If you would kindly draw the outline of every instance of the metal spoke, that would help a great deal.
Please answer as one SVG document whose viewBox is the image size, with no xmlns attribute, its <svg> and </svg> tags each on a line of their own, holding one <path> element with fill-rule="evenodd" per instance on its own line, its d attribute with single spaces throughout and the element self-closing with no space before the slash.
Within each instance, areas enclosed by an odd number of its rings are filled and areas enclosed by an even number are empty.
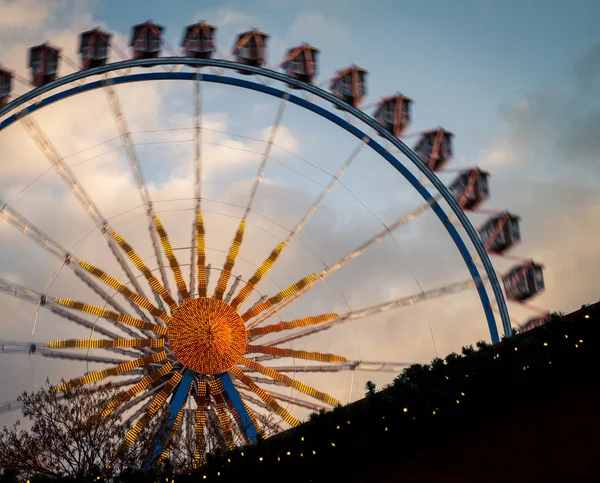
<svg viewBox="0 0 600 483">
<path fill-rule="evenodd" d="M 135 289 L 138 293 L 142 294 L 143 292 L 141 288 L 118 248 L 116 241 L 112 238 L 111 234 L 113 230 L 109 223 L 89 195 L 85 189 L 77 179 L 72 171 L 60 155 L 49 139 L 34 119 L 32 115 L 18 115 L 24 125 L 27 132 L 48 160 L 57 173 L 69 188 L 77 199 L 83 206 L 86 212 L 90 217 L 96 226 L 102 226 L 102 233 L 107 240 L 110 249 L 120 266 Z M 138 307 L 138 313 L 142 319 L 148 319 Z"/>
<path fill-rule="evenodd" d="M 232 303 L 232 307 L 236 308 L 245 301 L 255 287 L 269 271 L 275 263 L 285 247 L 290 244 L 294 237 L 297 235 L 317 209 L 320 204 L 331 191 L 337 182 L 347 170 L 362 150 L 370 138 L 366 136 L 361 143 L 357 146 L 331 179 L 327 186 L 323 190 L 318 197 L 295 227 L 290 232 L 285 240 L 276 247 L 255 273 L 249 282 L 240 291 Z"/>
<path fill-rule="evenodd" d="M 196 81 L 194 85 L 194 186 L 195 206 L 194 211 L 196 220 L 192 225 L 192 243 L 190 273 L 190 294 L 192 297 L 195 291 L 196 274 L 198 278 L 198 292 L 200 298 L 206 296 L 206 289 L 207 283 L 205 275 L 205 244 L 203 220 L 201 211 L 202 189 L 202 132 L 201 125 L 202 121 L 201 114 L 201 82 L 202 76 L 198 68 L 196 71 Z"/>
<path fill-rule="evenodd" d="M 306 401 L 271 391 L 268 393 L 276 399 L 301 407 L 314 411 L 318 411 L 322 409 L 329 409 L 329 407 L 324 405 Z M 236 387 L 242 389 L 246 389 L 240 383 L 236 383 Z"/>
<path fill-rule="evenodd" d="M 413 220 L 419 215 L 426 212 L 438 198 L 434 198 L 430 201 L 424 203 L 407 215 L 395 221 L 391 226 L 387 227 L 382 231 L 353 251 L 344 256 L 336 263 L 328 267 L 318 274 L 307 277 L 298 282 L 296 286 L 306 281 L 302 287 L 285 297 L 281 298 L 277 296 L 270 299 L 252 309 L 244 314 L 246 320 L 257 315 L 267 309 L 270 309 L 259 318 L 250 324 L 247 329 L 251 329 L 273 315 L 305 293 L 313 287 L 316 281 L 322 280 L 332 273 L 343 267 L 347 263 L 363 254 L 367 249 L 381 241 L 394 230 Z"/>
<path fill-rule="evenodd" d="M 288 366 L 278 366 L 274 367 L 279 373 L 297 373 L 320 372 L 360 371 L 375 372 L 379 372 L 400 373 L 404 368 L 414 364 L 407 362 L 376 362 L 354 361 L 349 361 L 342 364 L 328 365 Z M 264 383 L 268 383 L 269 380 L 262 380 L 262 378 L 252 377 L 255 382 Z M 245 369 L 243 372 L 247 374 L 253 373 L 259 371 L 252 369 Z"/>
<path fill-rule="evenodd" d="M 271 346 L 261 345 L 254 345 L 248 344 L 246 348 L 246 354 L 256 353 L 260 353 L 268 355 L 274 355 L 278 357 L 287 357 L 326 362 L 346 362 L 347 360 L 345 357 L 332 354 L 326 354 L 318 352 L 308 352 L 308 351 L 279 348 Z"/>
<path fill-rule="evenodd" d="M 106 76 L 104 83 L 105 88 L 116 125 L 122 138 L 125 151 L 142 200 L 146 208 L 146 213 L 148 221 L 148 228 L 155 256 L 156 257 L 163 285 L 169 292 L 169 287 L 168 280 L 163 260 L 160 252 L 159 245 L 158 234 L 154 226 L 153 219 L 155 215 L 147 186 L 145 182 L 135 149 L 135 147 L 132 141 L 118 95 L 113 86 L 113 81 Z M 160 297 L 154 292 L 159 307 L 164 311 Z"/>
<path fill-rule="evenodd" d="M 335 319 L 295 333 L 291 335 L 266 343 L 265 346 L 272 346 L 287 342 L 313 334 L 350 321 L 367 317 L 399 308 L 448 295 L 462 292 L 476 287 L 474 280 L 462 281 L 446 286 L 411 296 L 376 305 L 356 311 L 347 313 Z"/>
<path fill-rule="evenodd" d="M 260 165 L 258 173 L 253 184 L 247 206 L 238 228 L 227 257 L 225 264 L 214 293 L 214 299 L 222 300 L 225 291 L 241 245 L 244 235 L 246 220 L 250 212 L 259 186 L 262 181 L 267 161 L 268 161 L 275 137 L 282 120 L 285 107 L 289 96 L 286 92 L 283 96 L 277 112 L 274 124 L 272 124 L 268 142 L 266 145 Z"/>
<path fill-rule="evenodd" d="M 126 314 L 124 307 L 120 304 L 89 276 L 87 272 L 78 264 L 78 257 L 71 253 L 33 224 L 22 216 L 0 199 L 0 205 L 2 208 L 0 211 L 0 223 L 5 220 L 22 233 L 47 251 L 66 264 L 68 268 L 106 302 L 120 313 Z M 122 328 L 123 331 L 132 336 L 137 336 L 137 333 L 127 328 Z"/>
</svg>

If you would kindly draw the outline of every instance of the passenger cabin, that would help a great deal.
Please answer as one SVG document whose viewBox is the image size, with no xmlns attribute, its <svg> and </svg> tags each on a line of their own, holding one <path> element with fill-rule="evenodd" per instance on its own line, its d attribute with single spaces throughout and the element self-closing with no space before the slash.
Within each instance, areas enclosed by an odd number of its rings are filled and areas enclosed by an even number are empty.
<svg viewBox="0 0 600 483">
<path fill-rule="evenodd" d="M 262 67 L 266 60 L 266 42 L 269 36 L 266 34 L 256 29 L 255 29 L 239 34 L 233 48 L 233 54 L 237 62 L 254 67 Z M 247 72 L 241 71 L 239 73 L 248 74 Z"/>
<path fill-rule="evenodd" d="M 474 209 L 489 197 L 489 192 L 488 179 L 489 173 L 483 171 L 478 168 L 474 168 L 460 174 L 452 183 L 449 187 L 449 190 L 460 205 L 462 209 Z"/>
<path fill-rule="evenodd" d="M 317 57 L 319 53 L 319 50 L 307 44 L 305 44 L 298 47 L 288 50 L 286 57 L 281 65 L 287 76 L 306 83 L 311 84 L 317 72 Z M 295 88 L 295 86 L 291 86 L 290 87 Z"/>
<path fill-rule="evenodd" d="M 104 65 L 106 64 L 109 56 L 109 49 L 112 35 L 97 28 L 83 33 L 80 36 L 80 42 L 79 53 L 81 58 L 83 69 L 88 69 Z"/>
<path fill-rule="evenodd" d="M 338 71 L 331 81 L 330 88 L 331 92 L 337 97 L 353 107 L 357 107 L 366 94 L 366 77 L 367 71 L 356 66 L 352 66 L 345 69 Z"/>
<path fill-rule="evenodd" d="M 155 58 L 159 56 L 161 49 L 163 26 L 160 26 L 150 21 L 133 26 L 133 29 L 129 45 L 133 50 L 133 55 L 135 59 L 146 59 Z"/>
<path fill-rule="evenodd" d="M 404 133 L 410 122 L 411 118 L 411 105 L 413 101 L 407 97 L 399 94 L 382 99 L 379 103 L 373 117 L 389 132 L 398 138 Z"/>
<path fill-rule="evenodd" d="M 4 107 L 9 101 L 12 88 L 12 72 L 11 72 L 0 67 L 0 107 Z"/>
<path fill-rule="evenodd" d="M 211 58 L 215 49 L 214 44 L 214 33 L 216 29 L 215 27 L 206 23 L 200 22 L 186 27 L 181 44 L 186 57 L 205 59 Z"/>
<path fill-rule="evenodd" d="M 508 212 L 505 212 L 491 217 L 486 222 L 479 230 L 480 237 L 487 252 L 494 253 L 502 253 L 509 249 L 520 241 L 519 217 Z"/>
<path fill-rule="evenodd" d="M 59 62 L 60 50 L 51 46 L 47 42 L 29 49 L 29 65 L 31 72 L 32 82 L 37 88 L 55 80 L 57 75 Z"/>
<path fill-rule="evenodd" d="M 515 267 L 503 277 L 503 281 L 506 297 L 510 300 L 521 302 L 530 298 L 543 290 L 544 290 L 543 267 L 531 261 L 519 266 Z"/>
<path fill-rule="evenodd" d="M 415 146 L 414 150 L 431 171 L 436 171 L 440 169 L 449 161 L 452 156 L 452 133 L 441 128 L 433 130 L 424 133 Z"/>
</svg>

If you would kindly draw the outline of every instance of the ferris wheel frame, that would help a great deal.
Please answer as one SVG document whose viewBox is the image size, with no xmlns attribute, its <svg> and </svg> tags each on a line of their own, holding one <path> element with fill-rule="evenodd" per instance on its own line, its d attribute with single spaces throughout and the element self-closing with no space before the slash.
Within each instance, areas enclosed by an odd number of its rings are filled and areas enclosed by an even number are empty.
<svg viewBox="0 0 600 483">
<path fill-rule="evenodd" d="M 510 318 L 501 287 L 492 264 L 478 234 L 454 197 L 441 181 L 406 144 L 386 130 L 371 116 L 339 99 L 330 93 L 316 86 L 292 78 L 282 73 L 260 67 L 251 66 L 228 60 L 214 59 L 201 59 L 186 57 L 160 57 L 151 59 L 139 59 L 110 63 L 64 76 L 18 97 L 0 109 L 0 119 L 27 102 L 55 89 L 86 78 L 122 69 L 168 65 L 202 67 L 213 67 L 253 74 L 286 83 L 329 102 L 360 120 L 393 145 L 421 171 L 451 208 L 457 220 L 465 230 L 481 261 L 496 300 L 505 337 L 511 334 Z M 104 87 L 110 83 L 114 85 L 145 81 L 166 80 L 177 80 L 200 81 L 229 85 L 259 92 L 279 98 L 283 98 L 328 120 L 365 143 L 399 172 L 428 203 L 449 234 L 460 253 L 471 275 L 484 310 L 492 342 L 497 343 L 500 339 L 490 300 L 482 279 L 472 257 L 456 228 L 436 200 L 417 178 L 392 154 L 374 139 L 336 114 L 289 92 L 246 79 L 196 72 L 174 72 L 170 71 L 125 75 L 92 82 L 71 88 L 45 98 L 0 121 L 0 132 L 21 118 L 51 104 L 85 92 Z"/>
</svg>

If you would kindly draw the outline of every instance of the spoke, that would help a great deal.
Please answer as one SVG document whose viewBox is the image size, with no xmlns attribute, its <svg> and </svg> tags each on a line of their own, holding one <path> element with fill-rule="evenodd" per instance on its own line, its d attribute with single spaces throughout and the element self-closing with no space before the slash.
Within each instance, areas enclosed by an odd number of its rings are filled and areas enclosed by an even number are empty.
<svg viewBox="0 0 600 483">
<path fill-rule="evenodd" d="M 94 305 L 89 305 L 66 298 L 55 298 L 51 300 L 60 305 L 84 312 L 127 325 L 132 326 L 151 331 L 158 335 L 167 335 L 167 327 L 145 322 L 127 315 L 118 314 Z M 49 301 L 52 298 L 47 297 Z"/>
<path fill-rule="evenodd" d="M 158 339 L 80 339 L 64 340 L 64 339 L 46 342 L 46 347 L 53 348 L 132 348 L 130 347 L 138 348 L 147 347 L 156 348 L 160 348 L 164 347 L 165 340 L 163 337 Z"/>
<path fill-rule="evenodd" d="M 118 246 L 110 234 L 113 230 L 108 222 L 74 174 L 70 168 L 65 162 L 51 142 L 35 121 L 31 115 L 24 115 L 19 118 L 23 123 L 27 132 L 34 141 L 53 167 L 57 173 L 69 188 L 77 199 L 83 206 L 86 212 L 97 227 L 103 227 L 102 233 L 107 240 L 110 249 L 125 274 L 135 289 L 139 294 L 143 293 L 141 288 L 118 248 Z M 142 319 L 146 317 L 140 311 Z"/>
<path fill-rule="evenodd" d="M 265 344 L 268 346 L 277 345 L 310 335 L 353 320 L 369 317 L 376 314 L 390 311 L 399 308 L 416 304 L 421 302 L 438 298 L 444 296 L 457 293 L 474 288 L 475 284 L 473 280 L 460 282 L 411 296 L 376 305 L 356 311 L 347 313 L 335 319 L 305 330 L 299 331 L 289 336 L 271 341 Z"/>
<path fill-rule="evenodd" d="M 169 262 L 180 294 L 183 299 L 188 299 L 190 295 L 188 291 L 179 266 L 177 259 L 173 253 L 173 249 L 165 229 L 161 221 L 156 214 L 153 217 L 154 224 L 160 236 L 160 240 L 164 251 Z"/>
<path fill-rule="evenodd" d="M 276 366 L 277 372 L 285 373 L 329 372 L 352 371 L 382 372 L 399 373 L 405 368 L 413 364 L 408 362 L 375 362 L 353 361 L 349 361 L 345 363 L 334 365 L 319 365 L 297 366 Z M 279 382 L 252 376 L 252 380 L 259 383 L 268 383 Z M 250 370 L 244 370 L 244 373 L 260 372 L 251 368 Z M 285 385 L 282 383 L 276 385 Z"/>
<path fill-rule="evenodd" d="M 164 444 L 164 447 L 157 461 L 159 465 L 165 460 L 168 455 L 169 447 L 179 428 L 180 423 L 183 418 L 185 411 L 185 406 L 182 406 L 180 409 L 178 414 L 174 420 L 172 427 L 166 440 Z"/>
<path fill-rule="evenodd" d="M 276 381 L 268 378 L 253 376 L 251 378 L 253 382 L 260 384 L 264 384 L 273 385 L 277 386 L 288 387 L 286 384 L 280 381 Z M 254 372 L 249 370 L 245 370 L 244 373 L 249 373 Z"/>
<path fill-rule="evenodd" d="M 87 355 L 79 353 L 73 353 L 61 351 L 57 351 L 44 347 L 44 345 L 38 346 L 38 343 L 7 341 L 0 341 L 0 353 L 11 354 L 20 354 L 39 355 L 44 357 L 65 359 L 108 364 L 119 364 L 127 361 L 119 358 L 101 356 Z M 140 354 L 121 349 L 113 349 L 113 351 L 129 357 L 138 358 Z"/>
<path fill-rule="evenodd" d="M 37 305 L 41 305 L 62 318 L 73 322 L 81 326 L 111 338 L 118 339 L 119 335 L 103 327 L 69 312 L 54 302 L 52 298 L 23 286 L 11 282 L 0 278 L 0 292 L 28 302 Z M 113 320 L 113 323 L 120 328 L 120 324 Z"/>
<path fill-rule="evenodd" d="M 275 324 L 254 328 L 247 331 L 250 338 L 257 338 L 274 332 L 278 332 L 323 323 L 337 318 L 340 315 L 336 313 L 328 313 L 294 320 L 287 322 L 282 322 Z"/>
<path fill-rule="evenodd" d="M 75 387 L 84 385 L 101 380 L 107 377 L 126 373 L 138 368 L 146 366 L 153 362 L 155 363 L 163 361 L 166 357 L 166 351 L 162 351 L 151 355 L 131 361 L 124 362 L 112 368 L 99 371 L 91 372 L 82 377 L 65 382 L 53 388 L 53 392 L 60 392 Z"/>
<path fill-rule="evenodd" d="M 381 241 L 394 230 L 416 218 L 419 215 L 427 211 L 430 206 L 435 202 L 437 198 L 432 198 L 432 200 L 424 203 L 407 215 L 395 221 L 391 226 L 386 228 L 355 250 L 342 257 L 338 262 L 330 266 L 318 274 L 310 276 L 301 280 L 297 285 L 305 282 L 301 287 L 288 296 L 282 298 L 271 303 L 272 298 L 244 314 L 247 320 L 259 314 L 273 305 L 282 301 L 278 306 L 274 307 L 249 325 L 248 329 L 253 328 L 292 302 L 312 288 L 316 281 L 322 280 L 332 273 L 343 267 L 347 263 L 363 254 L 367 249 Z"/>
<path fill-rule="evenodd" d="M 369 140 L 369 137 L 365 137 L 361 143 L 354 149 L 350 155 L 338 170 L 336 174 L 331 180 L 295 227 L 289 234 L 286 240 L 280 243 L 258 269 L 250 280 L 240 291 L 232 303 L 232 307 L 236 308 L 244 302 L 256 286 L 269 271 L 277 260 L 284 248 L 289 245 L 295 236 L 297 235 L 317 209 L 320 204 L 331 191 L 337 182 L 347 170 Z"/>
<path fill-rule="evenodd" d="M 238 275 L 235 279 L 229 291 L 226 296 L 224 301 L 229 304 L 231 299 L 233 296 L 241 280 L 241 275 Z"/>
<path fill-rule="evenodd" d="M 306 401 L 275 392 L 269 390 L 269 394 L 276 399 L 301 407 L 317 412 L 322 409 L 329 409 L 327 406 L 311 402 Z M 237 383 L 236 386 L 244 390 L 244 388 L 241 384 Z M 257 401 L 263 403 L 261 401 Z"/>
<path fill-rule="evenodd" d="M 120 407 L 114 410 L 114 413 L 117 415 L 123 414 L 140 403 L 142 401 L 150 397 L 154 394 L 162 389 L 168 382 L 168 380 L 150 389 L 136 397 Z M 143 405 L 135 414 L 137 415 L 135 419 L 143 412 L 147 409 L 147 405 Z"/>
<path fill-rule="evenodd" d="M 160 295 L 169 306 L 172 311 L 177 307 L 177 303 L 173 299 L 169 293 L 156 278 L 145 264 L 137 252 L 129 245 L 125 239 L 116 232 L 112 231 L 112 235 L 130 259 L 143 274 L 150 284 L 153 290 Z"/>
<path fill-rule="evenodd" d="M 112 469 L 115 465 L 120 454 L 130 448 L 133 443 L 135 442 L 142 430 L 158 412 L 168 397 L 183 377 L 181 373 L 174 373 L 167 383 L 152 400 L 148 406 L 144 415 L 141 419 L 137 421 L 133 428 L 128 432 L 123 442 L 108 465 L 108 468 Z"/>
<path fill-rule="evenodd" d="M 132 291 L 113 277 L 107 274 L 92 264 L 80 259 L 78 261 L 79 265 L 102 281 L 104 283 L 121 293 L 122 295 L 136 303 L 140 307 L 149 311 L 154 317 L 159 319 L 168 324 L 171 320 L 171 317 L 161 310 L 159 309 L 138 293 Z"/>
<path fill-rule="evenodd" d="M 269 138 L 265 148 L 257 176 L 252 187 L 248 203 L 244 214 L 241 220 L 227 257 L 223 270 L 221 274 L 213 297 L 221 301 L 225 291 L 242 242 L 244 234 L 246 220 L 250 212 L 259 186 L 263 178 L 265 169 L 274 141 L 277 132 L 282 120 L 285 107 L 289 96 L 286 92 L 283 97 L 276 114 L 275 122 L 271 127 Z"/>
<path fill-rule="evenodd" d="M 18 230 L 60 260 L 65 263 L 68 268 L 106 302 L 120 313 L 126 313 L 124 308 L 88 275 L 86 271 L 79 266 L 77 257 L 71 253 L 50 237 L 10 207 L 0 199 L 0 204 L 3 208 L 0 211 L 0 222 L 6 220 Z M 123 331 L 132 336 L 138 336 L 135 332 L 127 328 L 121 328 Z"/>
<path fill-rule="evenodd" d="M 267 367 L 243 357 L 238 361 L 245 366 L 275 380 L 278 380 L 287 384 L 288 386 L 331 405 L 336 405 L 341 403 L 338 400 L 322 392 L 318 391 L 314 388 L 281 374 L 273 368 Z M 244 384 L 247 384 L 243 381 Z"/>
<path fill-rule="evenodd" d="M 208 386 L 206 382 L 202 381 L 198 381 L 197 388 L 197 404 L 195 425 L 196 433 L 196 441 L 194 458 L 197 466 L 203 464 L 205 457 L 205 449 L 206 443 L 205 441 L 204 430 L 206 423 L 206 416 L 205 412 L 207 403 L 207 390 Z"/>
<path fill-rule="evenodd" d="M 348 360 L 344 357 L 331 354 L 325 354 L 317 352 L 311 352 L 299 350 L 295 350 L 262 345 L 253 345 L 247 344 L 246 354 L 255 353 L 259 353 L 273 355 L 280 357 L 286 357 L 297 358 L 322 362 L 345 362 Z"/>
<path fill-rule="evenodd" d="M 111 401 L 105 405 L 96 413 L 90 418 L 90 421 L 107 418 L 106 417 L 126 402 L 130 400 L 135 396 L 146 389 L 157 381 L 162 377 L 170 373 L 173 368 L 173 366 L 169 361 L 159 369 L 146 376 L 140 380 L 128 390 L 119 394 Z"/>
<path fill-rule="evenodd" d="M 315 281 L 320 279 L 320 274 L 312 274 L 291 285 L 274 296 L 255 306 L 250 309 L 242 315 L 242 318 L 245 322 L 261 313 L 271 307 L 285 300 L 292 300 L 297 295 L 308 289 Z M 249 329 L 255 325 L 250 323 Z"/>
<path fill-rule="evenodd" d="M 272 408 L 274 412 L 278 415 L 285 421 L 292 426 L 297 426 L 301 423 L 285 409 L 278 404 L 273 397 L 268 394 L 268 392 L 256 385 L 249 377 L 245 375 L 243 371 L 237 367 L 232 367 L 229 372 L 247 387 L 251 391 L 256 394 L 259 398 Z"/>
<path fill-rule="evenodd" d="M 232 431 L 226 409 L 226 402 L 224 396 L 225 389 L 221 380 L 219 379 L 214 379 L 209 382 L 211 395 L 215 401 L 217 414 L 225 439 L 228 448 L 231 449 L 234 447 L 234 443 L 232 435 Z"/>
<path fill-rule="evenodd" d="M 106 76 L 104 83 L 109 102 L 118 131 L 122 138 L 124 148 L 143 203 L 146 208 L 146 213 L 148 221 L 148 227 L 154 251 L 158 265 L 163 285 L 169 292 L 169 286 L 166 272 L 159 248 L 157 233 L 154 228 L 153 219 L 155 215 L 149 192 L 142 173 L 141 167 L 138 160 L 134 145 L 131 139 L 125 116 L 123 112 L 119 98 L 116 91 L 113 86 L 113 81 Z"/>
<path fill-rule="evenodd" d="M 201 209 L 202 191 L 202 133 L 201 124 L 202 120 L 201 113 L 201 75 L 197 69 L 196 76 L 194 102 L 194 184 L 195 206 L 194 210 L 196 222 L 192 224 L 192 249 L 191 253 L 192 259 L 190 267 L 190 295 L 194 295 L 195 270 L 197 273 L 199 297 L 206 296 L 207 281 L 206 280 L 204 227 Z"/>
</svg>

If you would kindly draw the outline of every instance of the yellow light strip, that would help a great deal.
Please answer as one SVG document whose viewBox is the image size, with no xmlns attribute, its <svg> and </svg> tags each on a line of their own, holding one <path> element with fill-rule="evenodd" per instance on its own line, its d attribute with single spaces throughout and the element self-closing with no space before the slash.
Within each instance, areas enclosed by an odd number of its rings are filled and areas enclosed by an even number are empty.
<svg viewBox="0 0 600 483">
<path fill-rule="evenodd" d="M 199 297 L 206 297 L 207 293 L 206 261 L 205 246 L 205 233 L 203 217 L 201 211 L 198 211 L 196 218 L 196 222 L 197 232 L 196 236 L 197 256 L 197 269 L 198 291 Z"/>
<path fill-rule="evenodd" d="M 116 452 L 108 466 L 108 468 L 113 468 L 115 465 L 120 454 L 128 449 L 135 442 L 142 430 L 155 415 L 161 407 L 173 390 L 182 379 L 182 373 L 175 373 L 166 384 L 153 399 L 148 407 L 144 416 L 137 421 L 133 428 L 130 429 L 121 445 Z"/>
<path fill-rule="evenodd" d="M 146 357 L 133 360 L 122 363 L 114 367 L 100 371 L 91 372 L 82 377 L 70 380 L 52 388 L 53 392 L 60 392 L 75 387 L 84 385 L 101 380 L 109 376 L 124 374 L 137 368 L 149 365 L 150 363 L 163 361 L 167 356 L 166 351 L 160 351 L 162 352 L 152 354 Z"/>
<path fill-rule="evenodd" d="M 254 415 L 254 412 L 250 410 L 250 409 L 243 400 L 241 401 L 249 417 L 252 422 L 257 433 L 261 433 L 263 432 L 260 428 Z"/>
<path fill-rule="evenodd" d="M 164 347 L 165 339 L 163 338 L 156 339 L 88 339 L 58 340 L 45 343 L 46 347 L 55 348 L 130 348 L 134 347 L 137 348 L 148 347 L 157 348 Z"/>
<path fill-rule="evenodd" d="M 234 376 L 242 382 L 247 388 L 258 396 L 262 400 L 273 409 L 273 411 L 281 417 L 285 421 L 292 426 L 298 426 L 301 422 L 294 417 L 285 409 L 279 405 L 269 393 L 255 384 L 249 377 L 244 374 L 242 370 L 237 367 L 233 367 L 228 371 Z"/>
<path fill-rule="evenodd" d="M 123 237 L 113 230 L 112 234 L 113 238 L 117 241 L 130 259 L 143 274 L 153 288 L 163 299 L 173 311 L 178 306 L 173 298 L 156 277 L 154 277 L 152 273 L 145 264 L 139 255 L 126 241 Z"/>
<path fill-rule="evenodd" d="M 178 430 L 185 411 L 185 405 L 183 405 L 175 419 L 173 426 L 164 445 L 164 447 L 158 460 L 159 464 L 163 462 L 166 457 L 167 457 L 170 445 L 174 437 Z"/>
<path fill-rule="evenodd" d="M 239 292 L 232 302 L 231 305 L 234 309 L 243 303 L 252 292 L 256 286 L 268 272 L 276 261 L 286 244 L 286 242 L 281 242 L 272 252 L 268 258 L 264 260 L 260 267 L 258 268 L 253 276 Z"/>
<path fill-rule="evenodd" d="M 206 422 L 206 417 L 205 412 L 207 401 L 207 390 L 208 386 L 206 382 L 199 380 L 198 385 L 196 417 L 196 423 L 195 427 L 196 431 L 196 441 L 194 457 L 196 465 L 199 466 L 203 463 L 205 454 L 205 445 L 204 430 Z"/>
<path fill-rule="evenodd" d="M 348 358 L 331 354 L 325 354 L 317 352 L 311 352 L 300 350 L 295 350 L 271 346 L 255 345 L 248 345 L 246 351 L 247 354 L 254 353 L 258 353 L 274 355 L 281 357 L 288 357 L 325 362 L 346 362 Z"/>
<path fill-rule="evenodd" d="M 120 393 L 111 401 L 107 404 L 90 419 L 98 418 L 103 419 L 125 402 L 131 399 L 132 397 L 146 389 L 153 383 L 169 373 L 173 368 L 172 362 L 168 362 L 157 370 L 142 379 L 128 390 Z"/>
<path fill-rule="evenodd" d="M 231 426 L 229 421 L 229 417 L 226 410 L 226 402 L 223 396 L 225 389 L 221 380 L 219 379 L 209 381 L 211 393 L 215 400 L 217 413 L 221 427 L 223 431 L 227 447 L 232 450 L 235 446 L 233 439 Z"/>
<path fill-rule="evenodd" d="M 294 320 L 286 322 L 281 322 L 277 324 L 273 324 L 262 327 L 253 328 L 248 330 L 249 337 L 262 336 L 275 332 L 279 332 L 296 328 L 319 324 L 333 320 L 339 317 L 339 314 L 335 313 L 328 313 Z"/>
<path fill-rule="evenodd" d="M 225 291 L 237 256 L 238 256 L 240 247 L 243 239 L 245 228 L 245 217 L 241 221 L 231 246 L 223 269 L 220 276 L 214 296 L 217 300 L 222 300 Z"/>
<path fill-rule="evenodd" d="M 311 285 L 320 278 L 318 274 L 312 274 L 291 285 L 274 296 L 250 309 L 242 315 L 242 318 L 245 322 L 285 299 L 293 295 L 304 288 Z"/>
<path fill-rule="evenodd" d="M 181 295 L 184 299 L 188 299 L 190 296 L 186 284 L 184 280 L 177 260 L 174 254 L 173 249 L 168 236 L 164 227 L 157 215 L 153 215 L 153 220 L 160 237 L 161 244 L 168 259 L 178 288 Z"/>
<path fill-rule="evenodd" d="M 154 324 L 145 322 L 127 315 L 118 314 L 94 305 L 90 305 L 67 298 L 55 298 L 54 301 L 60 305 L 104 318 L 128 325 L 151 331 L 159 335 L 167 335 L 167 328 Z"/>
<path fill-rule="evenodd" d="M 328 395 L 302 383 L 286 376 L 269 367 L 267 367 L 243 357 L 242 357 L 239 362 L 249 368 L 269 377 L 274 380 L 281 382 L 297 390 L 331 405 L 337 405 L 341 403 L 338 400 Z"/>
<path fill-rule="evenodd" d="M 134 302 L 139 306 L 149 311 L 153 316 L 157 316 L 168 324 L 171 319 L 168 315 L 161 311 L 146 299 L 140 295 L 130 290 L 116 279 L 86 261 L 79 259 L 78 264 L 98 278 L 103 282 L 112 288 L 118 291 L 126 297 Z"/>
</svg>

